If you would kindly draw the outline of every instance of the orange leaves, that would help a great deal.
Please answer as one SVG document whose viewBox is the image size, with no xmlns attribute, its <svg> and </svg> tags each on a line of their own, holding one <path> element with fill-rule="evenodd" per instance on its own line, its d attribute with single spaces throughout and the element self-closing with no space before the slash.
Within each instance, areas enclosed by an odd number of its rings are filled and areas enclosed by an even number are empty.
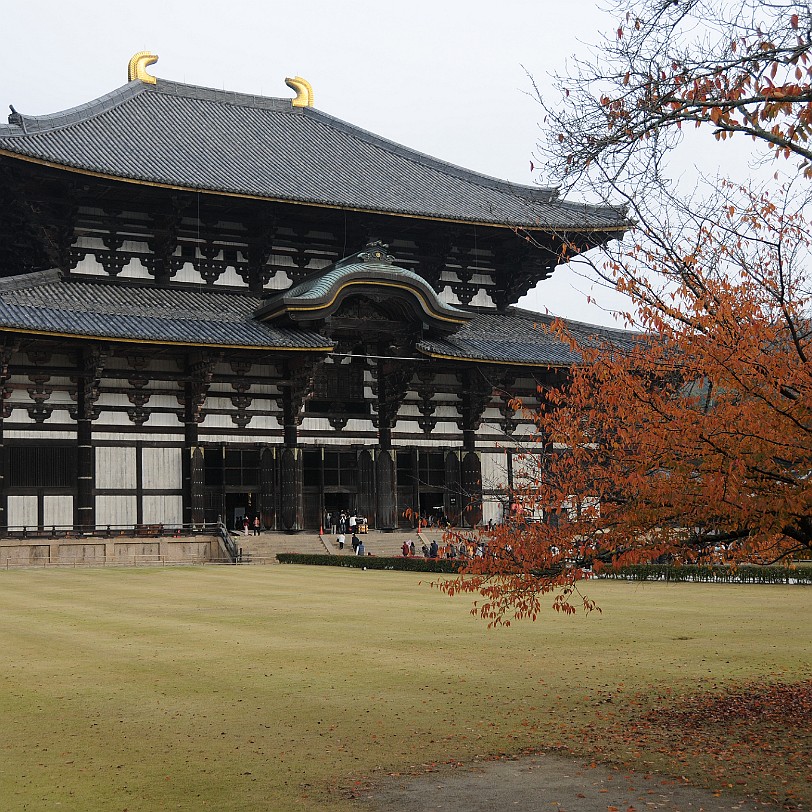
<svg viewBox="0 0 812 812">
<path fill-rule="evenodd" d="M 536 616 L 547 607 L 564 616 L 599 610 L 580 590 L 583 581 L 617 567 L 666 559 L 677 562 L 766 562 L 812 549 L 812 536 L 806 519 L 812 512 L 812 480 L 808 475 L 812 451 L 812 342 L 807 327 L 812 229 L 801 213 L 791 215 L 766 192 L 752 194 L 723 182 L 721 212 L 683 241 L 663 234 L 663 248 L 641 243 L 628 248 L 629 267 L 620 258 L 606 266 L 638 306 L 631 318 L 648 332 L 644 335 L 597 336 L 584 326 L 569 331 L 564 323 L 537 324 L 568 344 L 582 359 L 563 383 L 545 382 L 538 390 L 538 407 L 524 413 L 535 421 L 536 435 L 525 442 L 530 451 L 513 456 L 513 502 L 524 510 L 511 510 L 507 523 L 482 534 L 488 554 L 467 563 L 463 575 L 441 587 L 448 592 L 477 592 L 482 599 L 475 612 L 493 626 Z M 513 397 L 506 404 L 516 412 L 524 405 Z M 662 276 L 672 281 L 663 290 L 657 287 Z M 643 264 L 652 276 L 636 270 Z"/>
</svg>

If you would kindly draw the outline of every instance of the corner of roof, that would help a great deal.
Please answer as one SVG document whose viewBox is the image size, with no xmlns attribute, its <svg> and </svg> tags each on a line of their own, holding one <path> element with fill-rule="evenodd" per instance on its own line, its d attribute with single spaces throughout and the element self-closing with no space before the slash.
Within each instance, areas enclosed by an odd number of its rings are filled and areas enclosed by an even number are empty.
<svg viewBox="0 0 812 812">
<path fill-rule="evenodd" d="M 61 128 L 85 120 L 114 107 L 152 88 L 138 80 L 134 80 L 118 88 L 93 100 L 62 111 L 38 116 L 19 113 L 10 105 L 12 112 L 9 116 L 7 125 L 0 125 L 0 136 L 25 136 Z"/>
<path fill-rule="evenodd" d="M 63 277 L 62 271 L 58 269 L 50 269 L 48 270 L 0 278 L 0 294 L 11 291 L 29 289 L 43 286 L 55 283 L 61 281 Z"/>
</svg>

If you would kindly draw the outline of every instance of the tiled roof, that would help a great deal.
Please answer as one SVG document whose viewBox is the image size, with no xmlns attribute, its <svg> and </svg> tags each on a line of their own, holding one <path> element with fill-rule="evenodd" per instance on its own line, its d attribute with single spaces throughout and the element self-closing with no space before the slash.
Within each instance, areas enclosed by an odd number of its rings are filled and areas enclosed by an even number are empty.
<svg viewBox="0 0 812 812">
<path fill-rule="evenodd" d="M 422 312 L 430 319 L 453 324 L 455 328 L 471 319 L 471 313 L 442 302 L 434 289 L 421 277 L 412 271 L 393 264 L 393 257 L 387 254 L 383 245 L 379 243 L 371 243 L 363 251 L 344 259 L 324 270 L 320 271 L 289 289 L 269 298 L 256 313 L 258 318 L 272 318 L 283 313 L 292 314 L 296 311 L 304 311 L 313 314 L 326 312 L 340 302 L 342 293 L 351 287 L 366 286 L 376 286 L 383 290 L 393 287 L 408 290 Z"/>
<path fill-rule="evenodd" d="M 315 332 L 296 328 L 279 328 L 256 320 L 254 314 L 264 302 L 260 297 L 235 293 L 129 285 L 119 283 L 62 279 L 59 271 L 48 271 L 0 280 L 0 329 L 61 336 L 127 340 L 198 346 L 262 348 L 272 350 L 328 350 L 332 342 Z M 506 313 L 479 311 L 450 337 L 422 340 L 416 350 L 430 356 L 470 361 L 547 366 L 569 366 L 582 360 L 578 354 L 548 331 L 552 317 L 511 307 Z M 608 342 L 621 349 L 631 347 L 639 334 L 569 321 L 568 326 L 575 335 L 589 341 Z"/>
<path fill-rule="evenodd" d="M 253 347 L 271 349 L 324 349 L 332 343 L 314 332 L 291 329 L 277 329 L 254 320 L 253 313 L 262 300 L 258 297 L 224 292 L 170 289 L 97 282 L 62 280 L 58 272 L 49 271 L 0 281 L 0 328 L 57 335 L 137 340 L 160 343 L 226 347 Z"/>
<path fill-rule="evenodd" d="M 0 152 L 114 178 L 292 202 L 458 221 L 569 231 L 622 230 L 626 227 L 624 212 L 613 207 L 576 204 L 557 199 L 556 190 L 513 184 L 457 167 L 407 148 L 311 108 L 293 108 L 289 99 L 264 98 L 186 85 L 159 79 L 154 86 L 136 80 L 88 104 L 49 116 L 11 116 L 15 124 L 0 125 Z"/>
<path fill-rule="evenodd" d="M 581 356 L 553 334 L 549 329 L 555 319 L 549 316 L 510 307 L 506 313 L 479 312 L 473 319 L 450 337 L 419 342 L 417 349 L 428 355 L 463 360 L 559 367 L 581 363 Z M 606 343 L 621 349 L 630 349 L 638 337 L 637 333 L 565 320 L 570 332 L 577 338 L 600 344 Z"/>
</svg>

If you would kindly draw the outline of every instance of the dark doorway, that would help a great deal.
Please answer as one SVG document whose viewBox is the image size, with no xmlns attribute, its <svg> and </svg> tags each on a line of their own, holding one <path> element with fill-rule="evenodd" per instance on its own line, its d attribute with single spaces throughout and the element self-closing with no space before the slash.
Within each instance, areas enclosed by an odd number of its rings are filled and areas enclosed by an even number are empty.
<svg viewBox="0 0 812 812">
<path fill-rule="evenodd" d="M 227 525 L 230 529 L 242 531 L 243 527 L 242 518 L 247 515 L 251 521 L 256 511 L 256 496 L 252 493 L 225 493 L 225 520 Z"/>
<path fill-rule="evenodd" d="M 420 505 L 420 514 L 424 521 L 428 521 L 432 526 L 440 526 L 440 521 L 444 515 L 444 504 L 445 492 L 441 490 L 435 491 L 425 491 L 421 490 L 419 495 Z"/>
</svg>

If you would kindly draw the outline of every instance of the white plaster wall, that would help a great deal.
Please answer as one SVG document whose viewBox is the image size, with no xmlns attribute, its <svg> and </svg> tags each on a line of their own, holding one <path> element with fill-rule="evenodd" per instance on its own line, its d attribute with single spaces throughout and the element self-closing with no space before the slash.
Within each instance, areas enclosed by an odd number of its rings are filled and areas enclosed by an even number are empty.
<svg viewBox="0 0 812 812">
<path fill-rule="evenodd" d="M 96 406 L 100 408 L 115 406 L 124 407 L 128 408 L 132 406 L 127 396 L 123 393 L 107 392 L 102 392 L 99 396 L 96 402 Z"/>
<path fill-rule="evenodd" d="M 150 399 L 148 404 L 148 408 L 164 408 L 171 409 L 176 411 L 182 408 L 178 401 L 177 397 L 173 395 L 163 394 L 153 394 Z M 166 388 L 172 384 L 162 384 L 160 388 Z M 180 394 L 180 389 L 178 389 L 178 394 Z"/>
<path fill-rule="evenodd" d="M 88 254 L 73 268 L 71 272 L 76 274 L 93 275 L 108 277 L 109 276 L 93 254 Z"/>
<path fill-rule="evenodd" d="M 247 286 L 243 279 L 237 274 L 236 269 L 232 266 L 227 266 L 225 272 L 216 280 L 215 285 L 219 285 L 243 287 L 247 287 Z"/>
<path fill-rule="evenodd" d="M 43 499 L 43 523 L 45 527 L 62 526 L 72 527 L 74 525 L 73 502 L 73 496 L 69 495 L 45 495 Z"/>
<path fill-rule="evenodd" d="M 182 488 L 182 456 L 183 450 L 179 448 L 150 448 L 142 448 L 142 485 L 144 489 L 163 489 Z"/>
<path fill-rule="evenodd" d="M 99 418 L 96 426 L 101 425 L 106 427 L 111 426 L 128 426 L 133 425 L 128 416 L 125 412 L 114 412 L 107 410 L 102 410 L 99 414 Z"/>
<path fill-rule="evenodd" d="M 450 287 L 446 286 L 439 294 L 438 299 L 439 297 L 440 301 L 446 304 L 459 305 L 460 301 L 455 293 L 452 291 Z"/>
<path fill-rule="evenodd" d="M 201 428 L 205 429 L 220 428 L 233 428 L 237 424 L 234 424 L 229 415 L 221 414 L 209 414 L 211 413 L 205 415 L 204 420 L 199 424 Z"/>
<path fill-rule="evenodd" d="M 4 437 L 8 439 L 33 439 L 76 440 L 76 435 L 75 430 L 67 431 L 33 431 L 25 430 L 9 429 L 4 431 Z"/>
<path fill-rule="evenodd" d="M 177 429 L 180 425 L 180 421 L 177 415 L 172 413 L 166 413 L 152 412 L 144 425 L 151 427 L 160 427 L 173 428 Z"/>
<path fill-rule="evenodd" d="M 9 526 L 37 527 L 37 497 L 32 495 L 30 496 L 20 496 L 8 495 L 7 521 Z"/>
<path fill-rule="evenodd" d="M 279 430 L 281 427 L 281 423 L 276 416 L 260 413 L 262 414 L 252 414 L 251 427 L 255 430 Z"/>
<path fill-rule="evenodd" d="M 483 497 L 483 523 L 487 525 L 489 521 L 493 521 L 496 524 L 501 523 L 503 516 L 503 506 L 500 501 L 491 497 Z"/>
<path fill-rule="evenodd" d="M 123 268 L 117 278 L 128 278 L 151 279 L 152 277 L 148 270 L 143 264 L 139 258 L 133 257 Z"/>
<path fill-rule="evenodd" d="M 186 262 L 176 273 L 173 278 L 173 282 L 178 282 L 202 284 L 204 281 L 202 277 L 191 262 Z"/>
<path fill-rule="evenodd" d="M 140 440 L 147 441 L 174 443 L 183 441 L 183 433 L 168 434 L 146 433 L 127 432 L 105 431 L 102 426 L 99 430 L 95 430 L 93 435 L 95 440 L 102 441 L 125 441 L 127 442 Z"/>
<path fill-rule="evenodd" d="M 514 484 L 518 487 L 532 487 L 533 483 L 540 477 L 540 457 L 539 455 L 540 449 L 530 449 L 513 453 L 513 464 Z"/>
<path fill-rule="evenodd" d="M 495 304 L 488 292 L 485 288 L 480 288 L 472 300 L 470 304 L 474 306 L 494 308 Z"/>
<path fill-rule="evenodd" d="M 137 520 L 136 496 L 97 496 L 95 504 L 96 520 L 96 525 L 135 525 Z"/>
<path fill-rule="evenodd" d="M 279 271 L 265 284 L 264 288 L 268 290 L 283 290 L 288 288 L 292 285 L 292 281 L 285 271 Z"/>
<path fill-rule="evenodd" d="M 333 433 L 333 430 L 327 418 L 317 417 L 308 417 L 303 418 L 301 425 L 301 430 L 314 431 L 321 431 Z"/>
<path fill-rule="evenodd" d="M 136 478 L 136 449 L 131 447 L 117 447 L 97 446 L 95 450 L 96 474 L 96 487 L 100 489 L 132 489 L 137 487 Z"/>
<path fill-rule="evenodd" d="M 503 489 L 507 484 L 507 452 L 485 453 L 480 454 L 481 459 L 482 481 L 484 489 Z"/>
<path fill-rule="evenodd" d="M 181 525 L 183 521 L 182 496 L 143 496 L 143 520 L 145 524 Z"/>
</svg>

